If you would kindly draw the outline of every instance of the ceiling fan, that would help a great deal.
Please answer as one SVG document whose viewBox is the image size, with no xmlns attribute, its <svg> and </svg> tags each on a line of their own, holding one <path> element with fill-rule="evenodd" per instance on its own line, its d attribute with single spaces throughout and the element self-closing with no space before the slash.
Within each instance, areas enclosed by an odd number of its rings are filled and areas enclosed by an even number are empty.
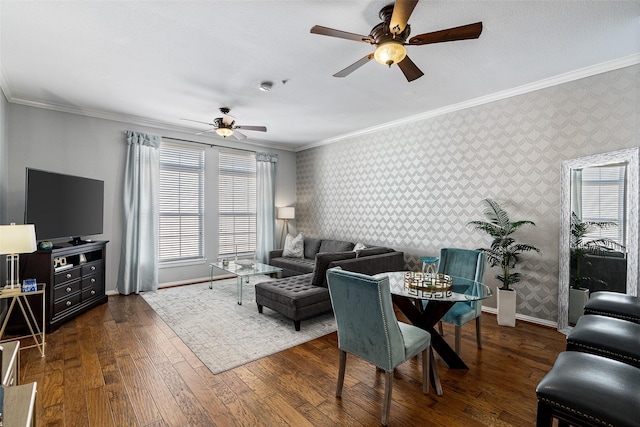
<svg viewBox="0 0 640 427">
<path fill-rule="evenodd" d="M 406 54 L 405 45 L 420 45 L 478 38 L 482 31 L 482 22 L 422 34 L 409 38 L 410 32 L 408 20 L 419 0 L 397 0 L 395 4 L 390 4 L 382 8 L 379 15 L 383 21 L 375 26 L 367 36 L 347 32 L 317 25 L 311 28 L 311 33 L 368 43 L 376 47 L 375 51 L 369 54 L 332 76 L 337 77 L 345 77 L 374 58 L 377 62 L 390 66 L 396 63 L 409 82 L 421 77 L 424 73 L 416 66 Z"/>
<path fill-rule="evenodd" d="M 235 117 L 229 115 L 230 109 L 226 107 L 222 107 L 220 110 L 224 117 L 214 118 L 213 123 L 209 123 L 195 120 L 183 119 L 182 120 L 206 124 L 214 128 L 196 134 L 199 135 L 215 131 L 218 135 L 224 137 L 233 136 L 239 140 L 243 140 L 247 136 L 237 130 L 238 129 L 254 131 L 266 132 L 267 128 L 264 126 L 259 126 L 235 125 Z"/>
</svg>

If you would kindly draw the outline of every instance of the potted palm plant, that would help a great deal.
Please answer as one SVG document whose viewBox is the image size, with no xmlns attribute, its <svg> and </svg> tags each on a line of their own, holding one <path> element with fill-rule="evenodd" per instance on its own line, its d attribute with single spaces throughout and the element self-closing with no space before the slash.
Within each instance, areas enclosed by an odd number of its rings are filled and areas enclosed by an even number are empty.
<svg viewBox="0 0 640 427">
<path fill-rule="evenodd" d="M 521 274 L 514 270 L 522 253 L 533 251 L 540 253 L 539 249 L 531 245 L 517 242 L 512 235 L 519 229 L 526 225 L 536 226 L 534 222 L 527 220 L 512 221 L 507 213 L 498 203 L 491 199 L 483 199 L 486 206 L 484 212 L 487 221 L 472 221 L 467 224 L 477 230 L 485 232 L 493 238 L 490 248 L 480 248 L 486 255 L 488 264 L 493 267 L 500 267 L 500 272 L 495 277 L 502 283 L 497 292 L 498 312 L 498 324 L 508 326 L 515 326 L 516 298 L 516 292 L 510 287 L 521 280 Z"/>
<path fill-rule="evenodd" d="M 583 307 L 589 297 L 589 290 L 586 284 L 599 284 L 607 288 L 607 283 L 601 279 L 584 275 L 582 268 L 591 261 L 584 257 L 587 255 L 600 256 L 600 257 L 609 255 L 617 251 L 625 251 L 625 246 L 620 244 L 613 240 L 608 238 L 589 239 L 587 236 L 590 232 L 600 229 L 612 228 L 617 226 L 616 222 L 600 221 L 582 221 L 574 211 L 571 215 L 570 232 L 570 263 L 571 267 L 569 299 L 569 324 L 575 324 L 577 320 L 583 313 Z"/>
</svg>

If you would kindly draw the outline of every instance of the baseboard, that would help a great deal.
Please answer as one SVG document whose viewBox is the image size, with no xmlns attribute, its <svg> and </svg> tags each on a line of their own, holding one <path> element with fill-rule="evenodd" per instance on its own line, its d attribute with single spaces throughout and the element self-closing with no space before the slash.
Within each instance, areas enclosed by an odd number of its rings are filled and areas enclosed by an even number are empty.
<svg viewBox="0 0 640 427">
<path fill-rule="evenodd" d="M 547 327 L 551 327 L 557 330 L 557 322 L 541 319 L 516 313 L 516 320 L 527 321 L 525 322 L 536 324 Z M 492 314 L 497 315 L 497 308 L 483 306 L 481 311 Z"/>
</svg>

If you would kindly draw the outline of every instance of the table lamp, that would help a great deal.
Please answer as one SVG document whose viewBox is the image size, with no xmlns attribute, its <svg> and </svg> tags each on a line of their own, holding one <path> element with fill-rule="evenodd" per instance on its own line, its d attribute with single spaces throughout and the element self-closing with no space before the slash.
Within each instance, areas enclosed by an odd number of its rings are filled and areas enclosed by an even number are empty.
<svg viewBox="0 0 640 427">
<path fill-rule="evenodd" d="M 0 255 L 6 255 L 7 269 L 8 280 L 4 292 L 8 289 L 21 289 L 19 278 L 19 253 L 29 253 L 34 252 L 37 248 L 36 241 L 35 228 L 33 224 L 17 225 L 11 222 L 11 225 L 0 225 Z"/>
<path fill-rule="evenodd" d="M 280 246 L 283 247 L 284 238 L 289 231 L 288 226 L 288 221 L 291 219 L 295 219 L 295 207 L 278 207 L 277 210 L 277 219 L 281 219 L 284 220 L 282 231 Z"/>
</svg>

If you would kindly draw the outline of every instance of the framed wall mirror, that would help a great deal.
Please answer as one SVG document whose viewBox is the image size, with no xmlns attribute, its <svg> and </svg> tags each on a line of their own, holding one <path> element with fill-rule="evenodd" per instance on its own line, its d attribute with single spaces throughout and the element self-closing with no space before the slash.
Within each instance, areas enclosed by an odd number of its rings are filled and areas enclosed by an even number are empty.
<svg viewBox="0 0 640 427">
<path fill-rule="evenodd" d="M 582 307 L 590 293 L 602 290 L 621 292 L 637 296 L 639 287 L 638 280 L 638 228 L 640 147 L 628 149 L 563 161 L 561 172 L 561 195 L 558 312 L 558 330 L 566 333 L 582 312 Z M 596 224 L 585 228 L 589 230 L 582 235 L 576 237 L 576 229 L 582 224 Z M 575 250 L 585 246 L 590 249 L 585 251 Z"/>
</svg>

